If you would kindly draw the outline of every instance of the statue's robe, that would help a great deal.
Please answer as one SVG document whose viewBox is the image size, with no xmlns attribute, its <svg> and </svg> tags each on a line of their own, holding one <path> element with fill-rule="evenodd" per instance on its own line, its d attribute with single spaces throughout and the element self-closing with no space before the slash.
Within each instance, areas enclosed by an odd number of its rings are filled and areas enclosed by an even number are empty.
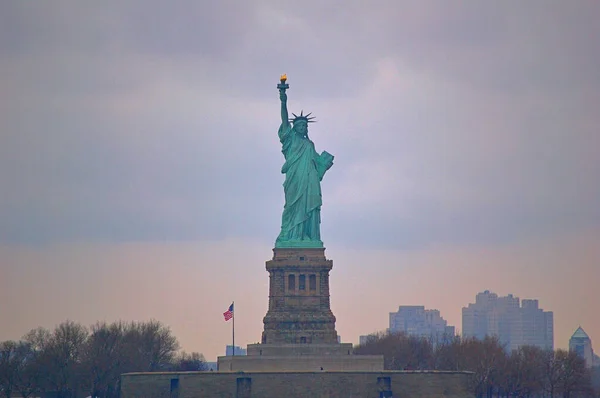
<svg viewBox="0 0 600 398">
<path fill-rule="evenodd" d="M 282 149 L 285 159 L 281 172 L 286 175 L 284 184 L 285 204 L 282 219 L 281 233 L 277 239 L 276 247 L 316 247 L 323 247 L 320 238 L 320 211 L 322 200 L 320 183 L 325 173 L 333 165 L 333 156 L 325 151 L 320 155 L 315 151 L 314 144 L 311 140 L 298 134 L 289 123 L 280 125 L 278 134 L 282 145 Z"/>
</svg>

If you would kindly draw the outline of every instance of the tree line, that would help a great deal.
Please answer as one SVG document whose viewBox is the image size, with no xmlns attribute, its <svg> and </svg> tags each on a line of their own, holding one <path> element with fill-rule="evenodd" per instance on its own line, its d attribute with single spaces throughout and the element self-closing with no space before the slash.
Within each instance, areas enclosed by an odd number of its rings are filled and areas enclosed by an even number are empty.
<svg viewBox="0 0 600 398">
<path fill-rule="evenodd" d="M 0 395 L 9 398 L 16 396 L 27 398 L 37 396 L 51 396 L 57 398 L 74 398 L 84 396 L 103 398 L 118 397 L 120 392 L 120 374 L 132 372 L 174 371 L 198 371 L 207 370 L 206 362 L 202 354 L 181 352 L 178 341 L 169 328 L 156 320 L 146 322 L 99 322 L 89 328 L 71 321 L 63 322 L 52 331 L 42 328 L 33 329 L 19 341 L 0 341 Z M 411 336 L 401 333 L 380 333 L 370 337 L 366 343 L 355 348 L 355 354 L 383 354 L 384 368 L 390 370 L 429 370 L 472 371 L 471 388 L 477 397 L 486 398 L 504 397 L 551 398 L 600 397 L 600 368 L 588 369 L 583 359 L 574 353 L 562 350 L 547 350 L 527 345 L 509 353 L 496 338 L 490 337 L 481 340 L 452 337 L 435 340 Z"/>
<path fill-rule="evenodd" d="M 100 322 L 88 328 L 78 323 L 70 321 L 63 322 L 52 331 L 42 328 L 33 329 L 19 341 L 0 341 L 0 396 L 10 398 L 18 395 L 24 398 L 38 396 L 52 396 L 58 398 L 73 398 L 83 396 L 110 398 L 120 396 L 120 374 L 132 372 L 173 371 L 190 371 L 207 370 L 206 362 L 202 354 L 181 352 L 179 343 L 168 327 L 157 321 L 153 320 L 148 322 L 118 322 L 110 323 Z"/>
<path fill-rule="evenodd" d="M 379 354 L 384 356 L 384 368 L 390 370 L 441 370 L 454 371 L 465 370 L 474 372 L 470 387 L 476 396 L 490 398 L 499 397 L 551 398 L 600 397 L 600 369 L 591 370 L 585 366 L 585 361 L 575 353 L 562 350 L 542 349 L 535 346 L 523 346 L 509 353 L 496 337 L 487 337 L 483 340 L 456 337 L 442 338 L 437 340 L 417 337 L 401 333 L 379 333 L 369 337 L 366 343 L 355 348 L 355 354 Z"/>
</svg>

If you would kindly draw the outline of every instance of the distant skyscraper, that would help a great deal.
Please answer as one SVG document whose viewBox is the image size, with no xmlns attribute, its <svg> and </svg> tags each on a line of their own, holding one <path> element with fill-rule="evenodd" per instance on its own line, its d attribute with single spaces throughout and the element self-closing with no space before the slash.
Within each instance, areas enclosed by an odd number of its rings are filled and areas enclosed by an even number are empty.
<svg viewBox="0 0 600 398">
<path fill-rule="evenodd" d="M 553 312 L 540 310 L 538 300 L 533 300 L 523 299 L 521 303 L 521 309 L 522 345 L 531 345 L 546 348 L 553 348 Z"/>
<path fill-rule="evenodd" d="M 409 335 L 431 338 L 435 341 L 444 338 L 452 338 L 455 334 L 455 327 L 447 325 L 447 321 L 440 316 L 439 310 L 434 309 L 426 310 L 424 306 L 400 306 L 398 312 L 389 314 L 389 332 L 403 332 Z"/>
<path fill-rule="evenodd" d="M 537 346 L 541 348 L 553 349 L 553 313 L 540 309 L 538 300 L 523 300 L 521 307 L 519 298 L 510 294 L 504 297 L 500 297 L 496 294 L 489 291 L 485 291 L 476 295 L 476 302 L 470 304 L 462 309 L 462 323 L 463 337 L 482 339 L 486 336 L 496 336 L 507 350 L 513 350 L 525 345 Z"/>
<path fill-rule="evenodd" d="M 569 350 L 574 352 L 586 361 L 586 366 L 590 368 L 595 365 L 594 360 L 595 356 L 593 351 L 591 339 L 584 330 L 579 326 L 572 336 L 569 341 Z"/>
<path fill-rule="evenodd" d="M 239 346 L 235 346 L 235 354 L 236 356 L 240 356 L 247 355 L 247 350 Z M 226 356 L 232 356 L 234 352 L 234 349 L 232 345 L 227 345 L 226 348 Z"/>
</svg>

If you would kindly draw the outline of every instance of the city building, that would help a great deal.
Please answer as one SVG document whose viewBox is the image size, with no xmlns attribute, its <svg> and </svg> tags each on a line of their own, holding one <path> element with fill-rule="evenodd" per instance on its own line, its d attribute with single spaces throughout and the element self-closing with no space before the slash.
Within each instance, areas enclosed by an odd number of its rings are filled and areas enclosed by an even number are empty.
<svg viewBox="0 0 600 398">
<path fill-rule="evenodd" d="M 546 349 L 553 349 L 553 312 L 540 310 L 538 300 L 528 299 L 521 300 L 511 294 L 501 298 L 496 294 L 487 290 L 481 293 L 477 294 L 475 303 L 471 303 L 462 309 L 462 327 L 463 337 L 482 339 L 486 336 L 495 336 L 506 349 L 510 351 L 525 345 L 535 346 Z"/>
<path fill-rule="evenodd" d="M 360 335 L 359 338 L 359 345 L 364 345 L 371 341 L 375 341 L 377 338 L 378 337 L 377 334 L 371 334 L 367 335 Z"/>
<path fill-rule="evenodd" d="M 586 361 L 586 367 L 590 368 L 595 365 L 595 357 L 594 352 L 592 346 L 592 342 L 590 338 L 580 325 L 571 337 L 569 341 L 569 350 L 574 352 Z"/>
<path fill-rule="evenodd" d="M 455 327 L 447 325 L 447 321 L 441 317 L 439 310 L 433 309 L 426 310 L 424 306 L 399 306 L 398 312 L 389 313 L 389 331 L 392 333 L 399 332 L 403 332 L 409 335 L 430 338 L 435 342 L 441 339 L 452 338 L 455 334 Z"/>
<path fill-rule="evenodd" d="M 520 345 L 538 346 L 538 347 L 554 349 L 553 340 L 554 333 L 553 326 L 553 312 L 540 310 L 538 300 L 528 299 L 521 300 L 521 336 L 522 340 Z"/>
<path fill-rule="evenodd" d="M 247 351 L 246 349 L 239 346 L 235 346 L 235 351 L 232 345 L 227 345 L 226 348 L 226 355 L 224 356 L 232 356 L 234 353 L 235 352 L 235 356 L 242 356 L 247 355 Z"/>
</svg>

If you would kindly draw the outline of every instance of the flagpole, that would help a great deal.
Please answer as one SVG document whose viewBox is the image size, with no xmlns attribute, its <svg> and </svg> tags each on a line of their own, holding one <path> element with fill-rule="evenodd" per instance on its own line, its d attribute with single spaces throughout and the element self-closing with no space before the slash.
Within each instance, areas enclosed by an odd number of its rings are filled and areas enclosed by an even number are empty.
<svg viewBox="0 0 600 398">
<path fill-rule="evenodd" d="M 235 356 L 235 311 L 236 313 L 234 303 L 233 301 L 232 304 L 233 309 L 232 316 L 232 355 Z"/>
</svg>

